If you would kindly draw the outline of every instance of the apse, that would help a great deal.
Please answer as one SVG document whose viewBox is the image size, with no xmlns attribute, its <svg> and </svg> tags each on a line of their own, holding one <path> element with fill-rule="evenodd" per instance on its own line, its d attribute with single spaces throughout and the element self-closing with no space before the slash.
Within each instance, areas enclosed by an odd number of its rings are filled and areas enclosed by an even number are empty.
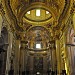
<svg viewBox="0 0 75 75">
<path fill-rule="evenodd" d="M 27 35 L 27 39 L 29 44 L 28 44 L 30 49 L 35 49 L 35 50 L 39 49 L 37 50 L 43 49 L 47 49 L 49 40 L 50 40 L 50 34 L 47 29 L 41 26 L 34 26 L 36 27 L 32 27 L 32 28 L 28 30 Z"/>
</svg>

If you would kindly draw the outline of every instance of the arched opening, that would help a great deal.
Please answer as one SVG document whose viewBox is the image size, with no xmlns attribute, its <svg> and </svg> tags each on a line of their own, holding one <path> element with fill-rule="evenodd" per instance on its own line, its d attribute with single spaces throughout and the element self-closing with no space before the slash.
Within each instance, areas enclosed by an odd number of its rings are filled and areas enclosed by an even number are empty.
<svg viewBox="0 0 75 75">
<path fill-rule="evenodd" d="M 26 33 L 28 44 L 28 48 L 27 52 L 25 56 L 26 56 L 26 60 L 24 61 L 26 61 L 25 66 L 26 64 L 25 69 L 25 74 L 26 74 L 32 75 L 37 74 L 35 75 L 40 74 L 38 75 L 42 74 L 40 75 L 46 74 L 44 75 L 48 74 L 50 68 L 52 68 L 52 65 L 51 60 L 52 62 L 51 55 L 51 49 L 49 48 L 50 34 L 47 29 L 41 26 L 37 26 L 33 27 L 27 31 L 27 35 Z"/>
<path fill-rule="evenodd" d="M 6 28 L 7 27 L 3 27 L 1 31 L 0 44 L 0 75 L 5 75 L 6 65 L 7 54 L 8 44 L 8 32 Z"/>
<path fill-rule="evenodd" d="M 32 27 L 29 31 L 28 29 L 27 36 L 28 43 L 29 45 L 28 44 L 29 49 L 39 50 L 43 49 L 41 50 L 49 48 L 48 47 L 48 43 L 50 39 L 50 34 L 47 29 L 41 26 L 34 26 L 36 27 Z"/>
</svg>

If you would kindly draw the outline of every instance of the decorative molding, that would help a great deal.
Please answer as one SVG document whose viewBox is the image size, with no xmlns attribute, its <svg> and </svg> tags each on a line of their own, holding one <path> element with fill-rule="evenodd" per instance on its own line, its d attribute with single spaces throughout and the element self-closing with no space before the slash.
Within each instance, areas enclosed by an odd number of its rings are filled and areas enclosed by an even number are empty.
<svg viewBox="0 0 75 75">
<path fill-rule="evenodd" d="M 17 40 L 21 40 L 22 38 L 20 34 L 15 33 L 16 38 Z"/>
<path fill-rule="evenodd" d="M 6 10 L 5 10 L 9 17 L 12 23 L 12 25 L 15 29 L 16 30 L 21 31 L 22 33 L 23 29 L 23 28 L 18 25 L 17 19 L 15 15 L 14 15 L 10 5 L 10 0 L 3 0 L 2 3 L 3 1 L 3 5 Z"/>
<path fill-rule="evenodd" d="M 37 2 L 33 2 L 35 3 L 31 3 L 26 7 L 24 3 L 24 5 L 21 9 L 20 7 L 20 12 L 18 13 L 18 17 L 19 21 L 22 21 L 22 19 L 25 13 L 30 10 L 33 9 L 38 8 L 42 8 L 47 10 L 51 12 L 51 13 L 55 20 L 55 15 L 56 17 L 58 13 L 57 12 L 52 6 L 48 6 L 51 4 L 48 5 L 43 3 Z M 53 11 L 54 11 L 54 12 L 53 13 Z M 54 15 L 54 13 L 55 13 L 55 14 Z"/>
<path fill-rule="evenodd" d="M 73 1 L 71 0 L 65 0 L 65 5 L 62 13 L 59 18 L 58 22 L 58 26 L 57 24 L 56 29 L 60 29 L 63 24 L 64 26 L 65 21 L 66 23 L 67 18 L 70 18 L 67 16 L 69 16 L 72 5 Z"/>
<path fill-rule="evenodd" d="M 0 3 L 0 14 L 2 15 L 3 14 L 4 16 L 5 12 L 3 9 L 2 3 Z"/>
</svg>

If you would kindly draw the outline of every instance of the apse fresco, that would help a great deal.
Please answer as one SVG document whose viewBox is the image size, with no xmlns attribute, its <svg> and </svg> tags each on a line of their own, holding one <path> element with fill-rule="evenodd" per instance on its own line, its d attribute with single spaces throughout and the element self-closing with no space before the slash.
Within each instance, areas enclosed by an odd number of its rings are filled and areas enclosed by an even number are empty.
<svg viewBox="0 0 75 75">
<path fill-rule="evenodd" d="M 30 48 L 32 48 L 35 49 L 36 48 L 36 49 L 47 48 L 48 46 L 47 42 L 49 42 L 50 39 L 49 37 L 50 37 L 49 32 L 44 27 L 41 27 L 41 26 L 32 27 L 30 30 L 29 29 L 27 34 L 27 39 L 29 41 L 29 44 L 31 44 L 31 45 L 29 45 L 30 46 Z M 38 47 L 37 47 L 38 44 Z M 39 48 L 38 48 L 39 47 Z"/>
</svg>

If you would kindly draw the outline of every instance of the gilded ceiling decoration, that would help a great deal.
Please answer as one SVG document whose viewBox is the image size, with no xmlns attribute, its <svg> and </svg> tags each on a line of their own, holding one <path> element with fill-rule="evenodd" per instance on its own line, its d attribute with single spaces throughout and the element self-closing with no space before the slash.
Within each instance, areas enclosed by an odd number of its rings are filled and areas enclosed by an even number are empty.
<svg viewBox="0 0 75 75">
<path fill-rule="evenodd" d="M 35 26 L 31 28 L 27 31 L 26 37 L 27 36 L 26 40 L 28 41 L 29 46 L 28 47 L 30 51 L 35 51 L 37 49 L 37 51 L 41 50 L 42 51 L 47 51 L 48 45 L 48 43 L 50 39 L 50 35 L 48 34 L 50 34 L 48 30 L 45 28 L 41 26 Z M 38 46 L 39 47 L 37 47 L 37 46 Z"/>
<path fill-rule="evenodd" d="M 24 18 L 30 20 L 34 22 L 42 22 L 46 20 L 53 18 L 52 17 L 51 13 L 43 9 L 34 9 L 29 11 L 25 14 Z M 36 16 L 35 12 L 36 14 L 37 11 L 39 11 L 39 15 L 37 16 Z M 30 12 L 30 14 L 27 13 Z"/>
<path fill-rule="evenodd" d="M 23 32 L 23 31 L 27 30 L 33 26 L 42 26 L 49 29 L 50 28 L 52 28 L 54 30 L 59 30 L 61 27 L 66 21 L 70 13 L 71 8 L 73 3 L 73 0 L 2 0 L 3 5 L 6 12 L 7 14 L 8 12 L 9 17 L 13 23 L 14 27 L 19 31 Z M 38 17 L 34 14 L 36 14 L 36 10 L 39 9 L 41 14 L 42 15 Z M 31 12 L 30 14 L 33 14 L 29 16 L 30 15 L 26 13 Z M 47 16 L 46 12 L 47 10 L 48 14 Z"/>
<path fill-rule="evenodd" d="M 27 34 L 27 40 L 32 41 L 49 41 L 50 39 L 50 35 L 48 34 L 50 34 L 48 30 L 41 26 L 35 26 L 31 28 L 30 28 L 27 33 L 26 36 Z"/>
</svg>

